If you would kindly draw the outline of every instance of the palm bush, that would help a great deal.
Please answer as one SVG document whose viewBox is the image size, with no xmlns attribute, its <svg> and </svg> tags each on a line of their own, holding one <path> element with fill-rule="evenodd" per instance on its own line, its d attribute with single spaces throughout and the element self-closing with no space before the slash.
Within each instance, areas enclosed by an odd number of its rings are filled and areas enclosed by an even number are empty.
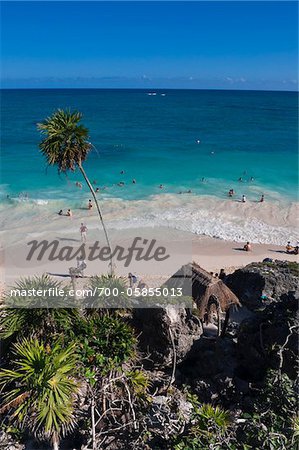
<svg viewBox="0 0 299 450">
<path fill-rule="evenodd" d="M 237 450 L 235 446 L 236 442 L 230 431 L 230 427 L 232 423 L 230 412 L 225 410 L 219 406 L 214 406 L 210 404 L 200 404 L 200 403 L 196 395 L 188 394 L 187 398 L 192 403 L 193 409 L 191 424 L 186 430 L 183 436 L 179 436 L 174 443 L 174 450 L 222 450 L 226 449 L 231 450 Z"/>
<path fill-rule="evenodd" d="M 102 275 L 98 276 L 95 276 L 90 279 L 88 285 L 85 287 L 93 294 L 85 298 L 84 303 L 84 308 L 127 308 L 131 305 L 130 300 L 127 294 L 127 289 L 126 280 L 121 277 Z"/>
<path fill-rule="evenodd" d="M 77 366 L 77 358 L 74 344 L 64 349 L 57 340 L 52 346 L 32 338 L 23 340 L 14 344 L 13 349 L 14 358 L 11 362 L 11 368 L 5 368 L 0 371 L 0 382 L 3 388 L 3 400 L 0 412 L 6 414 L 11 423 L 22 429 L 31 432 L 38 438 L 51 441 L 54 449 L 58 450 L 60 438 L 73 430 L 76 422 L 74 411 L 78 389 L 78 383 L 74 378 Z"/>
<path fill-rule="evenodd" d="M 5 308 L 0 311 L 0 338 L 5 339 L 15 340 L 22 336 L 26 337 L 31 334 L 41 337 L 49 337 L 53 338 L 53 335 L 58 334 L 72 328 L 75 321 L 79 314 L 78 310 L 71 308 L 67 308 L 68 302 L 67 295 L 61 297 L 55 294 L 56 289 L 61 289 L 62 285 L 47 275 L 30 277 L 19 280 L 11 289 L 11 291 L 20 291 L 20 295 L 17 293 L 13 296 L 6 294 L 4 297 Z M 43 296 L 31 295 L 32 290 L 40 290 L 44 292 Z"/>
</svg>

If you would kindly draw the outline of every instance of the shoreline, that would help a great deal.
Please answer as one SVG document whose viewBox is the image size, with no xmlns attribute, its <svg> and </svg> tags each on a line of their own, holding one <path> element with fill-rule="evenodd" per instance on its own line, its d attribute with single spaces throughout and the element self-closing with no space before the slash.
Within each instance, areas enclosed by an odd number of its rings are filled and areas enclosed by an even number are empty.
<svg viewBox="0 0 299 450">
<path fill-rule="evenodd" d="M 137 200 L 124 200 L 117 198 L 99 200 L 107 229 L 111 232 L 134 229 L 136 234 L 139 229 L 152 227 L 158 233 L 160 228 L 176 229 L 185 232 L 191 233 L 195 236 L 208 236 L 212 238 L 218 238 L 231 242 L 247 242 L 285 246 L 289 240 L 295 246 L 299 238 L 297 228 L 299 213 L 299 203 L 267 202 L 262 203 L 249 201 L 243 204 L 237 199 L 223 199 L 211 196 L 177 195 L 162 193 L 149 199 Z M 89 229 L 93 236 L 101 226 L 95 210 L 89 211 L 86 207 L 87 203 L 78 205 L 73 209 L 73 219 L 56 214 L 62 208 L 64 213 L 70 204 L 65 199 L 65 203 L 59 202 L 48 204 L 33 204 L 29 201 L 19 203 L 16 207 L 0 208 L 0 240 L 7 245 L 19 244 L 34 237 L 45 238 L 55 231 L 66 238 L 70 235 L 76 235 L 82 221 Z"/>
</svg>

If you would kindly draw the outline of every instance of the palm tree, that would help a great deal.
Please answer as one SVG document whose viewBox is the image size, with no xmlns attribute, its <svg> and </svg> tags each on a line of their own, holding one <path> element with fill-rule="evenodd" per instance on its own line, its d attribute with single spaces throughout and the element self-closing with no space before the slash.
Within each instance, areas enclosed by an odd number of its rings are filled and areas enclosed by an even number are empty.
<svg viewBox="0 0 299 450">
<path fill-rule="evenodd" d="M 86 159 L 88 154 L 93 145 L 88 141 L 88 129 L 79 123 L 82 117 L 81 113 L 76 111 L 74 112 L 59 109 L 37 126 L 44 137 L 39 145 L 41 151 L 46 158 L 48 165 L 57 165 L 59 173 L 66 173 L 69 171 L 75 171 L 77 167 L 82 174 L 94 200 L 103 229 L 107 244 L 110 251 L 110 271 L 112 276 L 114 270 L 111 246 L 106 228 L 104 222 L 103 217 L 94 189 L 87 176 L 82 164 Z"/>
<path fill-rule="evenodd" d="M 73 379 L 76 368 L 77 359 L 73 345 L 63 349 L 58 341 L 50 346 L 31 338 L 21 341 L 13 345 L 13 354 L 12 369 L 1 369 L 0 374 L 0 383 L 4 388 L 3 403 L 0 413 L 6 413 L 12 422 L 22 429 L 26 429 L 38 438 L 51 441 L 53 450 L 58 450 L 61 437 L 74 429 L 75 421 L 74 409 L 78 390 L 78 383 Z"/>
</svg>

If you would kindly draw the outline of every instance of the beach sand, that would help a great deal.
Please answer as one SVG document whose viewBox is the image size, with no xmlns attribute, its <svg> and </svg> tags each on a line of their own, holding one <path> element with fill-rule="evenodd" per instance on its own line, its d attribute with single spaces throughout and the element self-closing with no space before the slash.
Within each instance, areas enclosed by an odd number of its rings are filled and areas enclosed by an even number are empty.
<svg viewBox="0 0 299 450">
<path fill-rule="evenodd" d="M 144 239 L 149 240 L 144 247 L 145 251 L 152 240 L 156 240 L 154 248 L 161 246 L 165 248 L 165 253 L 168 258 L 164 261 L 158 261 L 154 259 L 137 261 L 134 257 L 129 265 L 125 265 L 126 260 L 119 261 L 115 259 L 116 269 L 116 274 L 120 276 L 127 276 L 128 272 L 136 274 L 138 278 L 146 281 L 149 286 L 157 287 L 172 275 L 184 264 L 194 261 L 208 271 L 218 273 L 223 267 L 228 273 L 251 262 L 257 262 L 267 258 L 291 261 L 298 261 L 298 256 L 286 254 L 284 247 L 268 244 L 254 244 L 251 252 L 243 251 L 243 244 L 202 236 L 165 227 L 148 228 L 117 230 L 110 230 L 110 237 L 113 249 L 116 245 L 124 247 L 126 253 L 136 237 L 140 237 L 138 244 Z M 79 231 L 65 229 L 60 231 L 43 233 L 31 233 L 30 238 L 27 237 L 23 244 L 18 243 L 7 247 L 1 251 L 1 283 L 11 287 L 17 279 L 27 276 L 40 275 L 47 273 L 60 281 L 67 282 L 71 281 L 68 274 L 69 267 L 76 267 L 76 258 L 69 261 L 57 259 L 50 261 L 48 251 L 39 262 L 36 257 L 38 250 L 29 262 L 27 258 L 31 247 L 28 243 L 31 239 L 57 241 L 58 249 L 55 255 L 64 247 L 71 247 L 73 253 L 80 247 L 81 243 Z M 86 257 L 87 268 L 84 273 L 85 277 L 107 273 L 109 268 L 108 263 L 97 259 L 91 261 Z M 102 230 L 96 228 L 88 230 L 88 238 L 84 248 L 88 250 L 98 239 L 100 247 L 106 246 Z M 63 251 L 68 253 L 68 248 Z"/>
</svg>

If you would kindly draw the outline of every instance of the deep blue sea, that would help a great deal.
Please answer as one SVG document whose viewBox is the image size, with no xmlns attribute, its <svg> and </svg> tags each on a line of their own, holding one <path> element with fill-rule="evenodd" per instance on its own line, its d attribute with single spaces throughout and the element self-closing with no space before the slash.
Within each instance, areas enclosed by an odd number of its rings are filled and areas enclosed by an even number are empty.
<svg viewBox="0 0 299 450">
<path fill-rule="evenodd" d="M 212 227 L 213 211 L 223 207 L 229 189 L 233 188 L 238 198 L 245 194 L 249 202 L 255 203 L 263 193 L 267 203 L 287 205 L 297 200 L 298 190 L 298 94 L 293 92 L 170 90 L 45 89 L 41 90 L 1 90 L 1 165 L 0 204 L 17 208 L 27 195 L 29 202 L 55 210 L 61 207 L 79 208 L 87 202 L 90 195 L 85 187 L 81 190 L 74 185 L 76 181 L 83 181 L 79 172 L 68 176 L 58 175 L 56 168 L 47 168 L 38 146 L 40 138 L 36 125 L 59 108 L 77 109 L 83 113 L 83 123 L 90 129 L 90 139 L 95 147 L 84 164 L 87 174 L 100 190 L 99 195 L 109 207 L 109 214 L 121 217 L 123 208 L 136 218 L 148 213 L 147 220 L 155 220 L 197 214 L 196 224 L 192 225 L 192 231 L 230 239 L 235 237 L 230 230 L 239 226 L 241 231 L 246 225 L 249 231 L 256 227 L 252 239 L 257 239 L 263 228 L 264 234 L 260 241 L 267 242 L 267 236 L 274 232 L 253 221 L 262 219 L 259 210 L 251 213 L 248 209 L 240 224 L 236 218 L 224 234 L 222 224 L 229 216 L 221 216 Z M 287 227 L 288 212 L 284 211 L 284 220 L 280 221 L 277 212 L 270 211 L 265 221 L 273 227 L 276 223 Z M 204 205 L 212 205 L 206 216 L 199 211 L 205 198 L 209 199 Z M 287 235 L 287 230 L 275 242 L 283 241 Z M 191 195 L 176 195 L 191 190 Z M 236 238 L 247 237 L 240 231 Z M 125 183 L 123 187 L 116 185 L 121 181 Z M 188 212 L 182 208 L 188 203 Z M 27 206 L 26 214 L 30 213 Z"/>
</svg>

